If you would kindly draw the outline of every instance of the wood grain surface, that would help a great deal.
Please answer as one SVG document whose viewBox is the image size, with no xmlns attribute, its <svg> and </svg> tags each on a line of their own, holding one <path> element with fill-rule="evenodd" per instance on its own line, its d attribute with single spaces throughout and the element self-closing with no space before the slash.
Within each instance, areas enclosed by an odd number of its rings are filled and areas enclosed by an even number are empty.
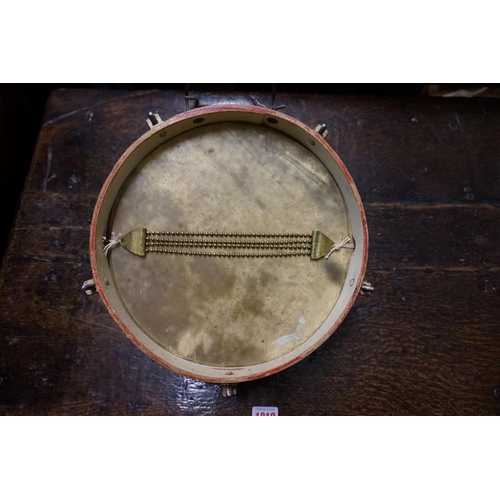
<svg viewBox="0 0 500 500">
<path fill-rule="evenodd" d="M 326 123 L 331 134 L 327 139 L 349 169 L 364 202 L 371 236 L 367 278 L 377 289 L 370 297 L 359 297 L 343 324 L 325 344 L 303 361 L 271 377 L 239 385 L 237 397 L 223 398 L 219 386 L 184 378 L 154 363 L 130 343 L 111 319 L 98 295 L 88 297 L 79 290 L 83 281 L 91 277 L 88 251 L 89 229 L 93 208 L 100 188 L 120 154 L 148 128 L 145 120 L 149 111 L 157 111 L 165 119 L 184 110 L 183 93 L 171 91 L 126 92 L 91 90 L 60 90 L 52 93 L 0 273 L 0 414 L 51 414 L 251 415 L 252 406 L 277 406 L 281 415 L 500 415 L 500 394 L 500 101 L 481 99 L 346 97 L 322 95 L 277 94 L 277 104 L 287 104 L 283 111 L 313 127 L 319 122 Z M 247 95 L 206 94 L 202 103 L 252 103 Z"/>
</svg>

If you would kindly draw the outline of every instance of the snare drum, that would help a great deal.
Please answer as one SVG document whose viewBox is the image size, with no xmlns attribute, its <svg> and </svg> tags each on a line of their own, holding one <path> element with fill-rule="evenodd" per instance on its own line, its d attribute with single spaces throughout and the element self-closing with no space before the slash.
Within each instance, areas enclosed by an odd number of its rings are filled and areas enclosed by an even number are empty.
<svg viewBox="0 0 500 500">
<path fill-rule="evenodd" d="M 363 281 L 368 256 L 368 233 L 362 202 L 346 167 L 320 134 L 286 114 L 256 106 L 222 105 L 191 110 L 163 122 L 159 116 L 149 120 L 151 129 L 128 148 L 115 165 L 100 192 L 93 215 L 90 240 L 90 252 L 94 284 L 108 310 L 128 338 L 148 356 L 176 373 L 210 382 L 230 384 L 269 376 L 303 359 L 325 341 L 338 327 L 355 301 Z"/>
</svg>

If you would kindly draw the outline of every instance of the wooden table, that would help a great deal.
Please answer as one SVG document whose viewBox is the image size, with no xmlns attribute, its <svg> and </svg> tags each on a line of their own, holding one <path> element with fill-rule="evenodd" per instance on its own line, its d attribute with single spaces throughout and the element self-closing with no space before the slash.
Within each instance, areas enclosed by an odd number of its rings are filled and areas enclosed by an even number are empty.
<svg viewBox="0 0 500 500">
<path fill-rule="evenodd" d="M 239 385 L 237 397 L 223 398 L 219 387 L 176 375 L 147 358 L 120 332 L 97 295 L 88 297 L 79 290 L 84 280 L 91 278 L 88 250 L 89 227 L 96 196 L 116 160 L 132 141 L 148 130 L 145 120 L 149 111 L 158 111 L 164 119 L 185 110 L 182 93 L 171 91 L 126 92 L 91 90 L 58 90 L 51 95 L 1 271 L 0 296 L 0 414 L 131 414 L 250 415 L 253 405 L 277 406 L 281 415 L 404 414 L 500 414 L 500 102 L 493 99 L 397 98 L 277 94 L 277 104 L 286 104 L 285 112 L 313 127 L 319 122 L 327 123 L 330 133 L 328 140 L 349 168 L 364 201 L 370 233 L 370 253 L 367 278 L 377 289 L 371 297 L 359 297 L 344 323 L 322 347 L 298 364 L 267 378 Z M 203 101 L 251 103 L 247 95 L 207 94 Z"/>
</svg>

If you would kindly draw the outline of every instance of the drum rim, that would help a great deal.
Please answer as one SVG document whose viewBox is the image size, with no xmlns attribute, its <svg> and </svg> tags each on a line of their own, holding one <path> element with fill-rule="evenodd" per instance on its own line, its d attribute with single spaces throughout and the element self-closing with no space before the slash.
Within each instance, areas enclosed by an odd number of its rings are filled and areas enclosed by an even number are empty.
<svg viewBox="0 0 500 500">
<path fill-rule="evenodd" d="M 256 106 L 223 104 L 198 108 L 178 114 L 152 128 L 131 144 L 116 162 L 101 189 L 94 208 L 90 231 L 89 250 L 92 272 L 97 291 L 111 316 L 130 341 L 145 354 L 150 358 L 174 372 L 188 377 L 215 383 L 234 383 L 253 380 L 265 377 L 278 372 L 302 360 L 314 351 L 328 339 L 337 329 L 350 311 L 360 291 L 366 271 L 368 256 L 368 231 L 366 217 L 361 198 L 352 178 L 346 167 L 338 155 L 320 134 L 295 118 L 273 110 Z M 280 358 L 273 360 L 277 364 L 273 368 L 250 374 L 240 375 L 231 371 L 230 375 L 224 372 L 230 367 L 217 368 L 217 374 L 205 376 L 185 370 L 168 362 L 153 352 L 137 338 L 115 311 L 108 297 L 100 275 L 97 260 L 97 248 L 98 236 L 97 227 L 103 202 L 110 186 L 126 159 L 142 144 L 162 130 L 179 122 L 209 114 L 236 112 L 262 115 L 262 119 L 272 117 L 292 124 L 298 127 L 308 134 L 324 148 L 334 159 L 346 180 L 352 193 L 357 206 L 362 227 L 363 241 L 363 251 L 356 286 L 352 291 L 349 300 L 334 322 L 320 338 L 306 349 L 301 349 L 303 343 L 282 358 L 289 357 L 292 352 L 299 351 L 297 355 L 281 363 L 277 363 Z M 215 367 L 199 364 L 186 360 L 190 363 L 208 369 L 213 368 L 215 373 Z"/>
</svg>

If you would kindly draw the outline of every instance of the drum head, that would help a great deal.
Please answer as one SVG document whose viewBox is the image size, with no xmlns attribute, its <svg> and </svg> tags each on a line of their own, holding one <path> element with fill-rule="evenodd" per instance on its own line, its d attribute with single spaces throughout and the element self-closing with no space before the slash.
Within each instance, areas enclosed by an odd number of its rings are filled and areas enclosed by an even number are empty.
<svg viewBox="0 0 500 500">
<path fill-rule="evenodd" d="M 102 189 L 94 214 L 91 238 L 91 259 L 97 288 L 109 310 L 124 332 L 149 356 L 179 373 L 209 381 L 226 383 L 254 379 L 278 371 L 301 359 L 321 344 L 337 327 L 349 310 L 361 286 L 367 260 L 367 229 L 362 205 L 351 178 L 340 160 L 322 138 L 302 124 L 283 114 L 260 108 L 243 106 L 222 106 L 194 110 L 157 125 L 129 148 L 116 165 Z M 123 235 L 137 228 L 146 228 L 150 231 L 285 233 L 309 233 L 317 229 L 337 243 L 349 236 L 351 244 L 337 250 L 327 259 L 312 260 L 305 256 L 269 258 L 242 258 L 156 253 L 137 256 L 118 245 L 105 255 L 103 237 L 109 241 L 111 233 Z"/>
</svg>

